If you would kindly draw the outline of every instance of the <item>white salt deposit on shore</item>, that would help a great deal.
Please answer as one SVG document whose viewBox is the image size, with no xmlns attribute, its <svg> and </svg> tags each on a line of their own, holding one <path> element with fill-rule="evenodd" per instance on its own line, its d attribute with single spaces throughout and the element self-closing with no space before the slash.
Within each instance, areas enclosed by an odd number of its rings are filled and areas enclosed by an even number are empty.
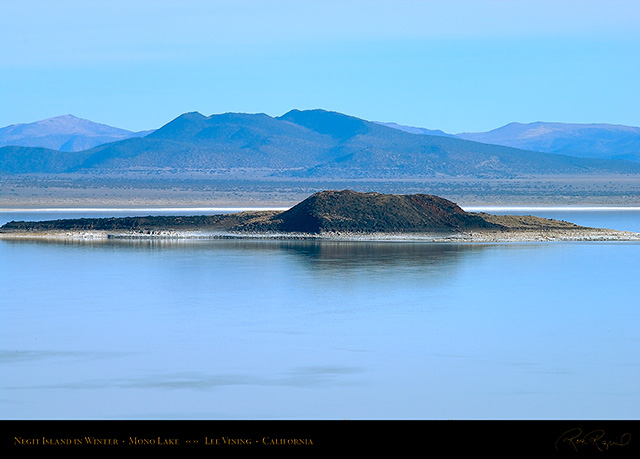
<svg viewBox="0 0 640 459">
<path fill-rule="evenodd" d="M 329 241 L 400 242 L 404 241 L 450 243 L 488 243 L 562 241 L 640 241 L 640 233 L 602 229 L 551 229 L 553 230 L 501 231 L 479 231 L 444 234 L 410 233 L 323 233 L 319 234 L 297 233 L 256 233 L 159 230 L 146 232 L 126 231 L 119 232 L 109 231 L 59 231 L 2 233 L 0 239 L 43 239 L 66 240 L 95 240 L 118 239 L 152 240 L 175 239 L 185 240 L 204 239 L 240 239 L 263 240 L 325 240 Z"/>
</svg>

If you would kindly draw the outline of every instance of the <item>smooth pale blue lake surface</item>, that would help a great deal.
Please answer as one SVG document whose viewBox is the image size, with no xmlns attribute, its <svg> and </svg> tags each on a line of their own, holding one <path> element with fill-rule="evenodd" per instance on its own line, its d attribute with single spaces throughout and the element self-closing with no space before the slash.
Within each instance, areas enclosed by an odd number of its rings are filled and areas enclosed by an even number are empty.
<svg viewBox="0 0 640 459">
<path fill-rule="evenodd" d="M 147 241 L 57 242 L 0 240 L 0 417 L 12 419 L 637 419 L 640 412 L 640 301 L 636 292 L 640 275 L 640 242 L 568 242 L 492 244 L 460 244 L 274 241 Z M 534 214 L 591 226 L 640 231 L 640 211 L 554 211 Z M 0 221 L 90 216 L 79 213 L 1 213 Z"/>
</svg>

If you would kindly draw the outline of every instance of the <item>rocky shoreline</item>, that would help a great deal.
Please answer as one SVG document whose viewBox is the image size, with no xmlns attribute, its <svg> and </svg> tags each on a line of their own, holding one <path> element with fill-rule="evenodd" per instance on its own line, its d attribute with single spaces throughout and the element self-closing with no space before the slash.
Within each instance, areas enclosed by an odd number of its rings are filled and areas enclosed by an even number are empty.
<svg viewBox="0 0 640 459">
<path fill-rule="evenodd" d="M 6 239 L 34 239 L 105 240 L 109 239 L 150 240 L 227 239 L 279 240 L 380 241 L 452 242 L 457 243 L 560 241 L 640 241 L 640 233 L 582 227 L 569 222 L 529 216 L 505 215 L 466 212 L 453 202 L 431 195 L 388 195 L 377 193 L 361 193 L 345 190 L 318 192 L 285 212 L 258 211 L 202 216 L 162 216 L 66 219 L 35 222 L 10 222 L 0 227 L 0 237 Z"/>
<path fill-rule="evenodd" d="M 163 230 L 155 231 L 66 231 L 62 230 L 0 233 L 0 238 L 11 240 L 25 240 L 29 239 L 87 241 L 128 240 L 152 241 L 157 240 L 271 240 L 291 240 L 365 242 L 421 242 L 444 243 L 489 243 L 575 241 L 640 241 L 640 233 L 592 228 L 583 229 L 527 230 L 503 231 L 487 230 L 453 233 L 366 233 L 332 232 L 317 234 L 306 233 L 250 232 L 224 232 Z"/>
</svg>

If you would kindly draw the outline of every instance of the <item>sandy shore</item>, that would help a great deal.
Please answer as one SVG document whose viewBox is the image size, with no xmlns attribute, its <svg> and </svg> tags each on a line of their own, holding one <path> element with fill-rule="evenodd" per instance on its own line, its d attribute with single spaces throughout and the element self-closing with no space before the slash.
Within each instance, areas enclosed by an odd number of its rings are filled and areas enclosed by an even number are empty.
<svg viewBox="0 0 640 459">
<path fill-rule="evenodd" d="M 140 174 L 119 175 L 87 174 L 57 174 L 5 175 L 0 182 L 0 208 L 12 209 L 21 208 L 172 207 L 291 207 L 315 192 L 325 190 L 353 189 L 398 194 L 426 193 L 443 197 L 464 206 L 640 206 L 640 181 L 636 175 L 536 176 L 524 178 L 499 179 L 445 178 L 424 178 L 389 180 L 346 179 L 274 178 L 252 179 L 204 173 L 172 174 Z"/>
<path fill-rule="evenodd" d="M 503 243 L 526 242 L 567 241 L 640 241 L 640 233 L 602 229 L 581 229 L 563 230 L 497 231 L 489 230 L 442 234 L 414 233 L 324 233 L 318 234 L 296 233 L 265 233 L 231 232 L 183 231 L 166 230 L 140 232 L 134 231 L 60 231 L 0 233 L 0 239 L 21 240 L 27 239 L 88 241 L 93 240 L 206 240 L 229 239 L 264 240 L 314 240 L 323 241 L 404 242 L 463 243 Z"/>
</svg>

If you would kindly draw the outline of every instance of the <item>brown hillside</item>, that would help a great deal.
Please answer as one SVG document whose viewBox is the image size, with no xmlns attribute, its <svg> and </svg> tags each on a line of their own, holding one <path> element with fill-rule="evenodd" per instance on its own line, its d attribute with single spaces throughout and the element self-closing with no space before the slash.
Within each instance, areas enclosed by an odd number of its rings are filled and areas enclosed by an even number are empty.
<svg viewBox="0 0 640 459">
<path fill-rule="evenodd" d="M 375 193 L 364 193 L 345 190 L 343 191 L 325 191 L 316 193 L 289 210 L 272 217 L 263 224 L 251 225 L 253 230 L 274 230 L 286 232 L 314 233 L 333 232 L 354 232 L 358 233 L 391 232 L 407 233 L 426 232 L 450 232 L 477 229 L 502 229 L 500 225 L 489 222 L 477 214 L 467 213 L 454 203 L 439 197 L 425 194 L 405 195 L 398 195 Z"/>
</svg>

